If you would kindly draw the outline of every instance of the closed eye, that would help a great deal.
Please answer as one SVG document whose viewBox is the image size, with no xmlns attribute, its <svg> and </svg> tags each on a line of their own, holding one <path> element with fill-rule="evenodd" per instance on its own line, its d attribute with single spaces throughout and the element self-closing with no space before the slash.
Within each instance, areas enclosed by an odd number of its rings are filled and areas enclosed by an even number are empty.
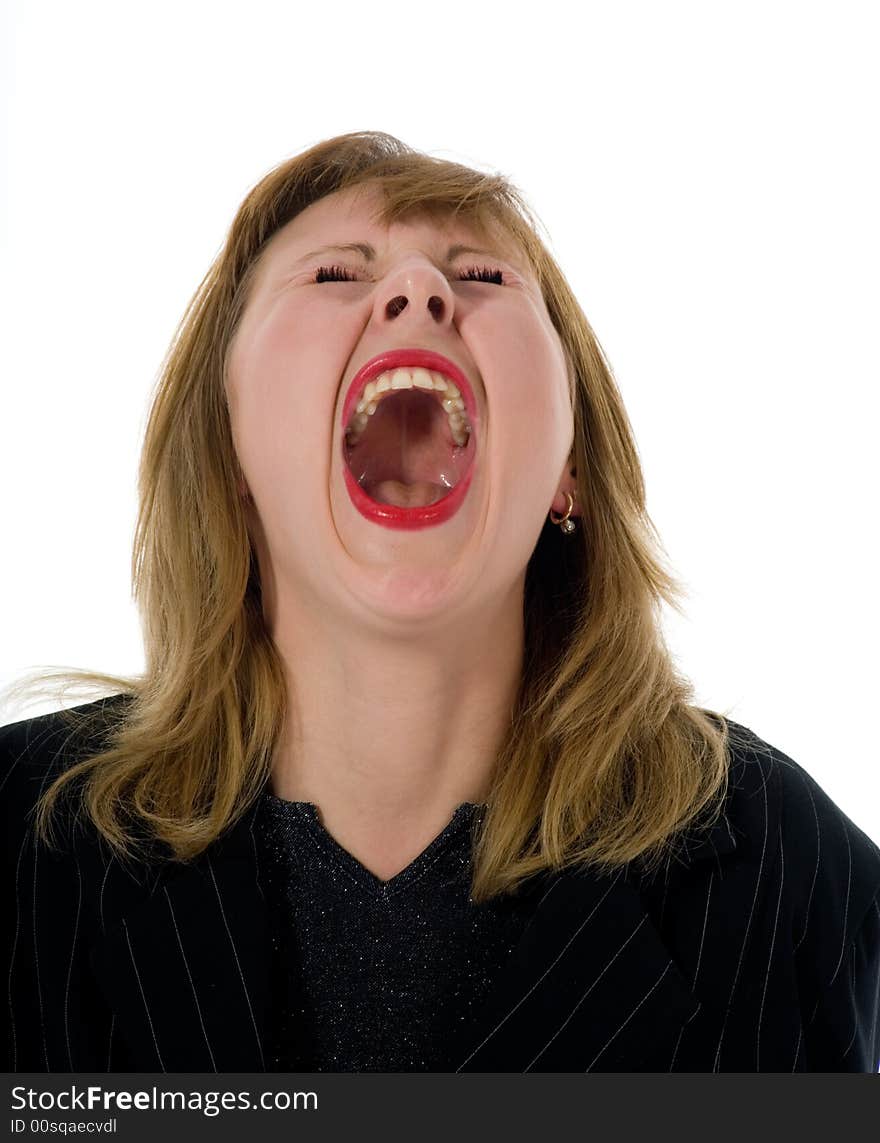
<svg viewBox="0 0 880 1143">
<path fill-rule="evenodd" d="M 460 274 L 460 280 L 468 280 L 490 282 L 499 285 L 503 285 L 503 274 L 502 269 L 472 266 Z M 338 265 L 326 266 L 319 267 L 315 272 L 314 281 L 317 284 L 328 281 L 356 281 L 355 275 L 346 268 Z"/>
<path fill-rule="evenodd" d="M 465 271 L 461 276 L 462 280 L 477 280 L 489 282 L 493 282 L 499 285 L 503 285 L 503 275 L 502 270 L 485 267 L 478 267 L 474 266 Z"/>
<path fill-rule="evenodd" d="M 336 265 L 328 267 L 319 267 L 316 271 L 314 280 L 317 284 L 326 281 L 348 281 L 355 280 L 353 275 L 346 268 Z"/>
</svg>

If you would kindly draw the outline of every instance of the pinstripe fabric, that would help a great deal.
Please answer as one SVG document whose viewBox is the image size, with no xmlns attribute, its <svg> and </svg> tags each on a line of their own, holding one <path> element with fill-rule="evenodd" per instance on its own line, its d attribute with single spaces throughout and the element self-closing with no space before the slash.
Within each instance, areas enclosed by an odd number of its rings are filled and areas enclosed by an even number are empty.
<svg viewBox="0 0 880 1143">
<path fill-rule="evenodd" d="M 799 765 L 749 731 L 733 724 L 747 742 L 734 747 L 725 813 L 711 830 L 683 837 L 676 859 L 649 878 L 634 865 L 605 876 L 583 866 L 537 877 L 538 908 L 478 1016 L 449 1047 L 449 1071 L 577 1072 L 598 1071 L 878 1071 L 880 1057 L 880 852 Z M 199 859 L 184 866 L 161 861 L 126 869 L 87 828 L 76 832 L 60 854 L 35 844 L 24 819 L 48 780 L 98 742 L 75 739 L 55 714 L 0 727 L 0 778 L 7 813 L 5 977 L 8 981 L 9 1071 L 262 1072 L 270 964 L 266 908 L 250 813 Z M 84 706 L 111 725 L 119 698 Z"/>
</svg>

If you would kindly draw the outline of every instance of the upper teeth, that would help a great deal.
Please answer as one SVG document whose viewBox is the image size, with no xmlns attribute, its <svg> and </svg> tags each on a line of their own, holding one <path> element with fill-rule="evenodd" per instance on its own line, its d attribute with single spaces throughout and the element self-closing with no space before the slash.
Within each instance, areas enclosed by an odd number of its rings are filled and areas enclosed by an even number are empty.
<svg viewBox="0 0 880 1143">
<path fill-rule="evenodd" d="M 465 405 L 459 389 L 452 381 L 438 372 L 419 367 L 409 368 L 404 367 L 384 372 L 367 384 L 356 407 L 355 414 L 346 430 L 350 445 L 360 436 L 368 422 L 368 418 L 374 413 L 384 393 L 394 390 L 415 388 L 440 391 L 446 394 L 441 403 L 449 418 L 454 441 L 460 448 L 465 445 L 471 430 L 465 411 Z"/>
</svg>

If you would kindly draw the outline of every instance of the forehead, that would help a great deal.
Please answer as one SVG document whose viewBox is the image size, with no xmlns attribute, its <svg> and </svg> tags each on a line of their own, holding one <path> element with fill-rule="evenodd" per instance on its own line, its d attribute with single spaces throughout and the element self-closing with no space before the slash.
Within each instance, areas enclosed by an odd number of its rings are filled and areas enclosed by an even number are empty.
<svg viewBox="0 0 880 1143">
<path fill-rule="evenodd" d="M 528 272 L 528 260 L 515 241 L 499 223 L 489 218 L 482 226 L 477 220 L 453 215 L 451 209 L 415 209 L 387 224 L 381 217 L 384 200 L 381 190 L 374 186 L 363 185 L 332 193 L 313 203 L 275 233 L 265 247 L 260 260 L 264 265 L 283 258 L 285 262 L 302 256 L 323 245 L 368 242 L 378 247 L 379 254 L 387 239 L 398 238 L 428 248 L 456 241 L 505 258 L 524 272 Z"/>
</svg>

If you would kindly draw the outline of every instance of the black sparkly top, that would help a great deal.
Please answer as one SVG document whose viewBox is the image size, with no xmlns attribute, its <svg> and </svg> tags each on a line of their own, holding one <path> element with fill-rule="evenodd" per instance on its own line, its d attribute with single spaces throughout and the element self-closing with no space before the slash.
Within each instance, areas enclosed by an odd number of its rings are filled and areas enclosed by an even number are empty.
<svg viewBox="0 0 880 1143">
<path fill-rule="evenodd" d="M 266 791 L 258 809 L 255 832 L 260 851 L 261 880 L 270 910 L 274 967 L 270 1070 L 316 1072 L 398 1072 L 455 1070 L 449 1049 L 477 1010 L 530 918 L 534 902 L 530 894 L 503 895 L 476 906 L 470 899 L 472 827 L 485 806 L 462 803 L 442 832 L 402 872 L 383 882 L 342 847 L 323 826 L 314 803 L 285 801 Z"/>
</svg>

